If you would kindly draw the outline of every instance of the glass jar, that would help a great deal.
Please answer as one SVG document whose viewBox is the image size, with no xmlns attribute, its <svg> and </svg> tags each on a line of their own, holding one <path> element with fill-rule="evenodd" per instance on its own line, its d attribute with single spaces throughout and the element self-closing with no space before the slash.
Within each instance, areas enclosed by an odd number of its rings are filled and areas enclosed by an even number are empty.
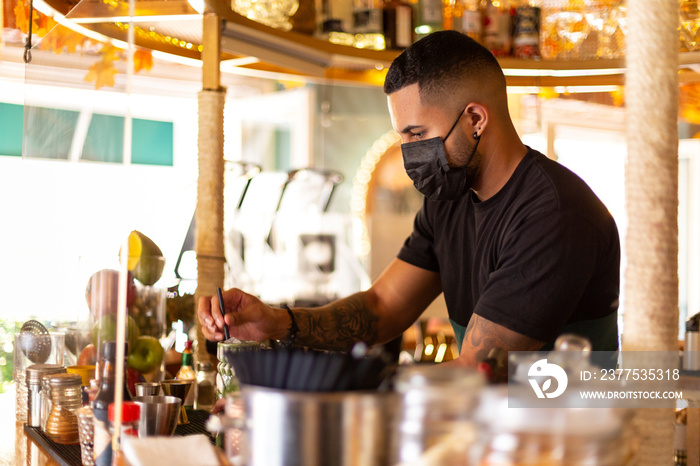
<svg viewBox="0 0 700 466">
<path fill-rule="evenodd" d="M 67 371 L 62 365 L 54 364 L 35 364 L 30 366 L 26 370 L 26 384 L 27 392 L 26 417 L 27 425 L 33 427 L 43 427 L 43 398 L 48 397 L 48 392 L 43 392 L 42 380 L 44 375 L 63 373 Z"/>
<path fill-rule="evenodd" d="M 458 455 L 466 459 L 468 450 L 475 435 L 473 430 L 472 417 L 480 392 L 485 383 L 484 376 L 473 369 L 463 368 L 449 368 L 439 365 L 414 365 L 402 370 L 398 375 L 395 384 L 395 389 L 401 396 L 394 442 L 396 449 L 393 453 L 394 463 L 415 461 L 419 458 L 429 464 L 447 464 L 448 458 L 439 457 L 440 452 L 449 455 Z M 454 451 L 453 445 L 460 445 L 460 451 Z"/>
<path fill-rule="evenodd" d="M 82 398 L 81 387 L 82 379 L 80 375 L 76 374 L 63 373 L 52 375 L 46 378 L 50 389 L 50 409 L 45 431 L 46 435 L 57 443 L 64 444 L 69 444 L 78 443 L 79 439 L 78 420 L 77 422 L 76 411 L 82 407 Z"/>
<path fill-rule="evenodd" d="M 211 362 L 205 361 L 207 362 L 199 362 L 197 365 L 194 408 L 211 412 L 212 409 L 216 401 L 216 372 Z"/>
<path fill-rule="evenodd" d="M 479 434 L 471 453 L 472 464 L 483 466 L 509 466 L 526 465 L 577 466 L 589 465 L 604 466 L 621 466 L 627 464 L 629 441 L 624 428 L 628 410 L 617 408 L 509 408 L 509 402 L 513 403 L 523 392 L 531 389 L 524 386 L 499 387 L 484 389 L 475 417 L 475 421 Z"/>
<path fill-rule="evenodd" d="M 79 434 L 79 438 L 81 450 L 81 460 L 83 466 L 94 466 L 95 462 L 94 461 L 93 446 L 94 440 L 94 417 L 92 409 L 88 406 L 83 406 L 75 412 L 78 420 Z"/>
</svg>

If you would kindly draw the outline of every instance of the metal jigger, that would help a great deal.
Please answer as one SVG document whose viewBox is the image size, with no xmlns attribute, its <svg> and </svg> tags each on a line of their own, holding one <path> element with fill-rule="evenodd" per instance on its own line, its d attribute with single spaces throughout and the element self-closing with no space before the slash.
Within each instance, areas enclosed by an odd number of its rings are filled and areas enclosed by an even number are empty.
<svg viewBox="0 0 700 466">
<path fill-rule="evenodd" d="M 185 409 L 185 400 L 192 386 L 193 382 L 192 380 L 182 380 L 170 379 L 161 381 L 161 386 L 165 394 L 165 395 L 174 396 L 182 400 L 181 410 L 178 419 L 178 425 L 188 424 L 189 423 Z"/>
</svg>

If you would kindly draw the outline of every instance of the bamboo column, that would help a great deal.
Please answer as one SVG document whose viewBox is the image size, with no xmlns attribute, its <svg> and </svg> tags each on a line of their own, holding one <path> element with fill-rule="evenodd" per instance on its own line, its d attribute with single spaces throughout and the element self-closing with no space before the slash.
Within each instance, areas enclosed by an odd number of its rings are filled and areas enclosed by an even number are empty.
<svg viewBox="0 0 700 466">
<path fill-rule="evenodd" d="M 659 0 L 628 0 L 627 69 L 626 75 L 627 139 L 628 154 L 625 177 L 625 185 L 628 226 L 626 238 L 627 255 L 623 351 L 672 351 L 677 349 L 678 321 L 678 134 L 677 126 L 678 104 L 678 38 L 679 10 L 677 1 Z M 642 436 L 637 464 L 650 465 L 671 464 L 673 456 L 673 409 L 639 409 L 634 421 Z"/>
<path fill-rule="evenodd" d="M 206 10 L 203 17 L 203 50 L 202 54 L 203 70 L 203 88 L 198 97 L 198 116 L 199 122 L 198 145 L 198 163 L 199 167 L 196 212 L 195 247 L 197 258 L 198 281 L 195 296 L 195 304 L 201 296 L 216 295 L 216 288 L 223 286 L 224 280 L 223 197 L 224 179 L 223 136 L 223 114 L 226 90 L 220 87 L 220 18 L 214 13 Z M 211 359 L 205 348 L 205 338 L 197 322 L 197 344 L 196 359 L 200 361 Z"/>
</svg>

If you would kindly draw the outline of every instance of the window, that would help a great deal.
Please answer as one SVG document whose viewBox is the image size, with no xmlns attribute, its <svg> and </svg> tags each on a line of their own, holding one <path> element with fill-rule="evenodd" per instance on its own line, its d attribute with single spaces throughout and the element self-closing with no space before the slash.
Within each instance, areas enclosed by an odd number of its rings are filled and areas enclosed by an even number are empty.
<svg viewBox="0 0 700 466">
<path fill-rule="evenodd" d="M 78 111 L 0 103 L 0 155 L 17 156 L 46 159 L 76 160 L 115 163 L 123 163 L 124 141 L 124 117 L 119 115 L 93 114 L 88 110 Z M 133 118 L 132 123 L 132 131 L 131 164 L 173 166 L 173 141 L 174 135 L 173 122 Z M 26 139 L 26 145 L 23 152 L 23 143 Z"/>
<path fill-rule="evenodd" d="M 14 104 L 0 103 L 0 155 L 13 156 L 22 156 L 23 114 L 23 106 Z"/>
<path fill-rule="evenodd" d="M 124 117 L 111 115 L 93 114 L 89 126 L 85 139 L 82 152 L 80 156 L 80 160 L 121 163 L 123 159 L 123 149 Z"/>
<path fill-rule="evenodd" d="M 173 123 L 169 122 L 139 119 L 132 119 L 132 151 L 131 162 L 134 164 L 143 164 L 167 166 L 173 166 Z"/>
</svg>

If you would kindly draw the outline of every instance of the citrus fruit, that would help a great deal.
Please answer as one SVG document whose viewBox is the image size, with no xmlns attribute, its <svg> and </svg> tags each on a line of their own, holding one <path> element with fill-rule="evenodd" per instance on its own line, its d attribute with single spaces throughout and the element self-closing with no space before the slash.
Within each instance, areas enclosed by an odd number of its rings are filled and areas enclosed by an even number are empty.
<svg viewBox="0 0 700 466">
<path fill-rule="evenodd" d="M 153 285 L 161 278 L 165 264 L 165 260 L 160 249 L 149 237 L 138 231 L 134 230 L 129 234 L 128 241 L 128 249 L 127 268 L 139 282 L 147 286 Z"/>
</svg>

